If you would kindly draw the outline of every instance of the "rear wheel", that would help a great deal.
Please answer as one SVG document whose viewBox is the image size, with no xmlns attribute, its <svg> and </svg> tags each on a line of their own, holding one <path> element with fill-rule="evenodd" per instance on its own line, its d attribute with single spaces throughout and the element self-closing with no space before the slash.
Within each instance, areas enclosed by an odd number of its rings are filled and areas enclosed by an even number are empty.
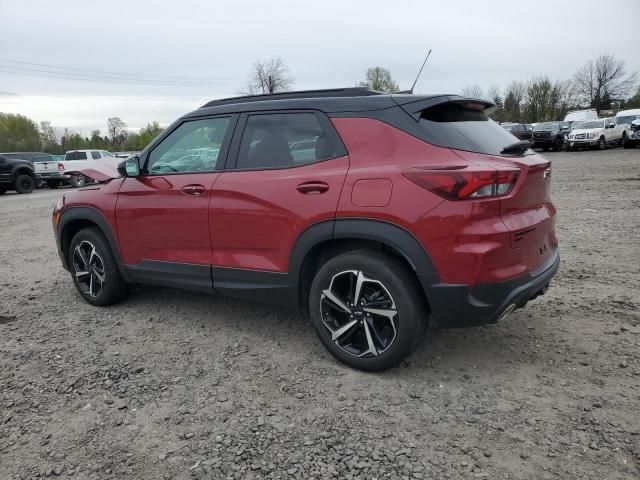
<svg viewBox="0 0 640 480">
<path fill-rule="evenodd" d="M 79 188 L 85 186 L 86 182 L 86 178 L 82 175 L 75 175 L 71 177 L 71 184 L 73 188 Z"/>
<path fill-rule="evenodd" d="M 312 283 L 309 298 L 309 315 L 322 343 L 337 359 L 354 368 L 367 371 L 380 371 L 394 366 L 410 353 L 424 334 L 427 322 L 427 310 L 424 297 L 410 271 L 394 257 L 372 250 L 360 250 L 341 254 L 325 263 L 318 271 Z"/>
<path fill-rule="evenodd" d="M 598 142 L 598 149 L 601 150 L 605 150 L 607 147 L 606 141 L 604 137 L 600 137 L 599 141 Z"/>
<path fill-rule="evenodd" d="M 111 250 L 101 232 L 95 228 L 87 228 L 79 231 L 73 238 L 70 244 L 68 254 L 68 263 L 74 284 L 85 301 L 96 306 L 105 306 L 113 304 L 125 299 L 130 293 L 130 285 L 124 281 Z"/>
<path fill-rule="evenodd" d="M 0 187 L 0 195 L 4 195 L 8 189 L 5 187 Z"/>
<path fill-rule="evenodd" d="M 19 194 L 23 194 L 30 193 L 34 190 L 35 186 L 35 182 L 33 178 L 29 175 L 23 174 L 19 174 L 16 178 L 14 182 L 14 188 Z"/>
</svg>

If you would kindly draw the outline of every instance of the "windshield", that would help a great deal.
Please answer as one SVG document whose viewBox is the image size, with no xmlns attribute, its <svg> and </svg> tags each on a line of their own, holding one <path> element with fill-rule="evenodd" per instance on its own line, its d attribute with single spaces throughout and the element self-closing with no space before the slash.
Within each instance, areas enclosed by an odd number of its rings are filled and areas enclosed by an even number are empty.
<svg viewBox="0 0 640 480">
<path fill-rule="evenodd" d="M 635 119 L 640 118 L 640 115 L 631 115 L 629 116 L 623 116 L 617 117 L 616 116 L 615 121 L 617 125 L 624 125 L 629 124 Z"/>
<path fill-rule="evenodd" d="M 542 131 L 551 130 L 560 130 L 561 126 L 561 122 L 545 122 L 543 123 L 539 123 L 534 127 L 534 131 L 539 131 L 544 130 Z"/>
<path fill-rule="evenodd" d="M 470 108 L 458 103 L 450 102 L 425 109 L 421 115 L 420 124 L 428 134 L 430 143 L 455 149 L 487 154 L 499 155 L 504 148 L 520 140 L 497 123 L 489 118 L 484 111 Z"/>
<path fill-rule="evenodd" d="M 583 129 L 587 129 L 604 128 L 604 121 L 602 120 L 596 120 L 592 121 L 585 121 L 580 123 L 579 126 L 575 127 L 576 129 L 578 128 Z"/>
</svg>

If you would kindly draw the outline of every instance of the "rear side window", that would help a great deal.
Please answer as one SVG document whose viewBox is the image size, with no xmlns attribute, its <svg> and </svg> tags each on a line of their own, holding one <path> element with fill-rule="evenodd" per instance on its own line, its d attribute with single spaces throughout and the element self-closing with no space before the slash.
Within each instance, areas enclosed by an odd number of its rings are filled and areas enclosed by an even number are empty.
<svg viewBox="0 0 640 480">
<path fill-rule="evenodd" d="M 238 151 L 236 169 L 247 169 L 285 168 L 299 166 L 334 157 L 344 153 L 344 148 L 336 138 L 337 134 L 323 125 L 319 116 L 311 112 L 294 113 L 258 114 L 248 116 Z"/>
<path fill-rule="evenodd" d="M 420 124 L 424 129 L 429 143 L 450 148 L 486 154 L 498 155 L 507 146 L 520 140 L 488 117 L 484 111 L 469 108 L 463 103 L 456 103 L 450 102 L 425 109 L 422 113 L 420 119 Z"/>
<path fill-rule="evenodd" d="M 92 150 L 91 155 L 93 159 L 97 159 L 101 158 L 100 155 L 101 154 L 97 151 L 93 151 Z"/>
<path fill-rule="evenodd" d="M 72 152 L 67 152 L 65 156 L 65 161 L 72 160 L 86 160 L 87 158 L 86 152 L 74 151 Z"/>
</svg>

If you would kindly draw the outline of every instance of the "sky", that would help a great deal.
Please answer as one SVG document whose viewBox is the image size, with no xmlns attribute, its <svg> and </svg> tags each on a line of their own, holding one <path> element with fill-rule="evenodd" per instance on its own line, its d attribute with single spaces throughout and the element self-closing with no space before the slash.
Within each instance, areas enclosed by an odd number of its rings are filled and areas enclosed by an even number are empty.
<svg viewBox="0 0 640 480">
<path fill-rule="evenodd" d="M 387 67 L 402 90 L 410 87 L 428 49 L 433 52 L 415 89 L 416 93 L 458 93 L 466 86 L 477 84 L 484 89 L 543 74 L 558 80 L 569 78 L 582 64 L 604 52 L 625 60 L 629 71 L 640 71 L 640 0 L 576 0 L 550 1 L 478 0 L 314 1 L 195 0 L 171 1 L 111 0 L 107 2 L 76 1 L 0 0 L 0 112 L 23 114 L 36 121 L 49 120 L 55 126 L 87 133 L 96 127 L 105 132 L 107 117 L 119 116 L 134 130 L 156 120 L 165 125 L 212 99 L 234 96 L 245 87 L 251 66 L 257 60 L 280 56 L 289 67 L 296 89 L 348 87 L 363 79 L 368 66 Z M 609 23 L 602 12 L 617 11 Z"/>
</svg>

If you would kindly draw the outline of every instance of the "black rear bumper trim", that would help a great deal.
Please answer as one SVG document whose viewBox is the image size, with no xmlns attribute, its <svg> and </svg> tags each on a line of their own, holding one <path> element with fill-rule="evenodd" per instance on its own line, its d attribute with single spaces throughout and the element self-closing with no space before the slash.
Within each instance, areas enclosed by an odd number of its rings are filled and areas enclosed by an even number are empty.
<svg viewBox="0 0 640 480">
<path fill-rule="evenodd" d="M 518 307 L 522 307 L 531 299 L 543 294 L 559 268 L 560 258 L 557 249 L 552 256 L 539 268 L 524 276 L 502 282 L 478 284 L 472 287 L 464 284 L 455 284 L 431 283 L 429 277 L 418 275 L 428 300 L 431 312 L 431 319 L 439 328 L 456 328 L 474 326 L 495 323 L 505 309 L 510 305 L 515 303 Z"/>
</svg>

